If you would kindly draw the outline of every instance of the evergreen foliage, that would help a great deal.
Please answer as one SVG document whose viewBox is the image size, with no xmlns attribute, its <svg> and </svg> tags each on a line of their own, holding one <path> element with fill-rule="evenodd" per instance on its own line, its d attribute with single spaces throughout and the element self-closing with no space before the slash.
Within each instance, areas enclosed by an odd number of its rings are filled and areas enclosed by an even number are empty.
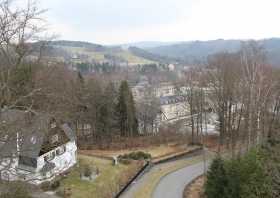
<svg viewBox="0 0 280 198">
<path fill-rule="evenodd" d="M 228 160 L 224 161 L 219 157 L 214 160 L 207 175 L 207 181 L 205 187 L 205 193 L 208 198 L 247 198 L 261 198 L 259 197 L 271 198 L 278 197 L 273 195 L 273 191 L 270 187 L 274 185 L 272 180 L 273 176 L 268 174 L 269 169 L 266 169 L 267 165 L 267 153 L 266 149 L 253 149 L 248 153 L 240 158 Z"/>
<path fill-rule="evenodd" d="M 127 82 L 128 81 L 122 81 L 121 85 L 120 86 L 118 99 L 116 108 L 116 112 L 118 116 L 118 128 L 120 132 L 121 136 L 132 137 L 132 136 L 136 136 L 138 133 L 138 122 L 136 116 L 135 105 L 132 93 Z"/>
<path fill-rule="evenodd" d="M 220 157 L 216 157 L 218 158 L 214 159 L 209 171 L 207 175 L 206 191 L 205 189 L 205 191 L 208 198 L 224 198 L 224 196 L 226 193 L 226 188 L 228 184 L 224 162 Z"/>
<path fill-rule="evenodd" d="M 103 134 L 107 137 L 111 137 L 113 131 L 114 133 L 115 129 L 115 122 L 116 124 L 115 110 L 116 100 L 117 94 L 113 83 L 109 83 L 105 89 L 105 90 L 103 94 L 104 101 L 103 99 L 104 104 L 100 109 L 100 115 L 101 129 Z"/>
</svg>

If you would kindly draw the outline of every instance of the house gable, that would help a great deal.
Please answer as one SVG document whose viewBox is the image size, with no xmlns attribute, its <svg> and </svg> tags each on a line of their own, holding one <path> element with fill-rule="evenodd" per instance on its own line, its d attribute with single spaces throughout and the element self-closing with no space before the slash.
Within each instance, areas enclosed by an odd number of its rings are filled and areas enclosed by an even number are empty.
<svg viewBox="0 0 280 198">
<path fill-rule="evenodd" d="M 56 124 L 54 127 L 54 123 L 50 123 L 50 127 L 48 133 L 44 136 L 44 140 L 40 150 L 39 156 L 40 156 L 52 150 L 65 144 L 70 141 L 71 141 L 69 137 L 68 137 L 63 129 L 59 126 Z"/>
</svg>

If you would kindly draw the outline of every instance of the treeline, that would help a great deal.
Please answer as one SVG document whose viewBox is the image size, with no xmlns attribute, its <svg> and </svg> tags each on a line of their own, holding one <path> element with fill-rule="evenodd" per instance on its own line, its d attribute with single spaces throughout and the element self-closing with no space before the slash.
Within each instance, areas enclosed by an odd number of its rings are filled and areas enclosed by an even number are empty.
<svg viewBox="0 0 280 198">
<path fill-rule="evenodd" d="M 73 114 L 73 120 L 76 124 L 77 130 L 80 131 L 85 138 L 90 134 L 93 138 L 93 139 L 97 140 L 103 137 L 110 138 L 113 136 L 133 137 L 138 135 L 138 122 L 136 116 L 134 99 L 128 84 L 127 81 L 123 81 L 118 85 L 112 83 L 102 82 L 100 80 L 92 79 L 85 81 L 79 73 L 78 77 L 77 90 L 78 90 L 77 94 L 78 104 L 76 113 Z M 84 134 L 85 130 L 89 130 L 86 132 L 89 134 Z M 90 126 L 90 129 L 86 127 L 84 126 Z"/>
<path fill-rule="evenodd" d="M 205 186 L 205 194 L 207 198 L 217 198 L 221 197 L 234 198 L 255 198 L 259 197 L 274 198 L 280 196 L 280 190 L 279 179 L 280 173 L 279 164 L 280 160 L 279 156 L 280 140 L 279 142 L 280 110 L 280 71 L 268 65 L 263 48 L 257 42 L 251 42 L 243 43 L 240 51 L 236 53 L 223 53 L 217 54 L 209 58 L 207 66 L 208 70 L 204 72 L 198 72 L 201 80 L 194 84 L 193 87 L 202 87 L 199 83 L 206 82 L 208 89 L 203 91 L 203 95 L 210 99 L 208 105 L 217 113 L 218 117 L 219 142 L 218 157 L 213 161 L 207 176 L 207 180 Z M 200 114 L 199 108 L 194 106 L 195 110 Z M 221 157 L 224 150 L 227 156 Z M 206 105 L 205 101 L 201 103 Z"/>
<path fill-rule="evenodd" d="M 105 75 L 95 75 L 84 77 L 81 73 L 68 70 L 67 66 L 60 64 L 47 65 L 43 62 L 38 63 L 26 61 L 23 61 L 20 65 L 8 67 L 1 66 L 0 74 L 10 78 L 0 78 L 0 85 L 4 87 L 0 93 L 0 107 L 6 109 L 19 109 L 24 111 L 39 112 L 44 112 L 52 115 L 62 122 L 69 122 L 78 133 L 79 139 L 93 143 L 102 140 L 110 141 L 113 136 L 128 137 L 133 137 L 138 136 L 138 121 L 136 117 L 135 104 L 131 90 L 126 80 L 114 82 L 112 82 L 110 77 Z"/>
<path fill-rule="evenodd" d="M 107 63 L 87 63 L 83 62 L 85 63 L 78 63 L 73 66 L 77 69 L 77 70 L 83 74 L 93 73 L 102 73 L 100 74 L 107 73 L 111 73 L 115 72 L 120 71 L 120 67 L 116 65 Z"/>
<path fill-rule="evenodd" d="M 272 68 L 267 62 L 264 50 L 261 45 L 254 41 L 244 42 L 239 52 L 233 53 L 224 52 L 209 57 L 206 67 L 198 67 L 189 69 L 186 73 L 185 77 L 182 81 L 188 88 L 187 93 L 188 101 L 192 118 L 191 122 L 193 136 L 196 134 L 200 134 L 208 121 L 206 116 L 204 116 L 206 110 L 210 109 L 219 117 L 216 123 L 219 133 L 219 150 L 222 150 L 224 146 L 231 151 L 232 157 L 239 155 L 243 149 L 248 151 L 255 146 L 263 143 L 277 131 L 277 126 L 279 123 L 279 101 L 280 91 L 279 87 L 280 81 L 279 69 Z"/>
<path fill-rule="evenodd" d="M 37 103 L 36 108 L 41 111 L 50 112 L 63 120 L 70 121 L 77 131 L 79 136 L 85 140 L 90 140 L 95 142 L 104 139 L 109 140 L 114 136 L 132 137 L 138 135 L 138 122 L 136 116 L 135 105 L 132 93 L 127 81 L 124 80 L 120 82 L 116 83 L 111 82 L 110 79 L 102 75 L 84 78 L 81 73 L 77 73 L 69 71 L 65 68 L 55 67 L 53 71 L 50 74 L 52 75 L 45 76 L 45 71 L 42 77 L 44 80 L 39 84 L 36 85 L 42 88 L 41 95 L 35 95 L 34 101 Z"/>
</svg>

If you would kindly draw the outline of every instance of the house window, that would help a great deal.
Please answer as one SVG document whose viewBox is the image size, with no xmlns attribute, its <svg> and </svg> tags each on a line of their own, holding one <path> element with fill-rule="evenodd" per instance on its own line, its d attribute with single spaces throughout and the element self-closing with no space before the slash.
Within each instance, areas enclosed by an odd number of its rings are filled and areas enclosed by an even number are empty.
<svg viewBox="0 0 280 198">
<path fill-rule="evenodd" d="M 57 149 L 56 151 L 56 155 L 63 155 L 61 154 L 65 153 L 66 149 L 66 147 L 64 144 L 63 146 Z"/>
<path fill-rule="evenodd" d="M 32 144 L 36 144 L 36 137 L 34 136 L 32 136 L 30 140 L 30 141 Z"/>
<path fill-rule="evenodd" d="M 50 155 L 46 155 L 45 157 L 44 155 L 44 160 L 45 162 L 50 161 L 50 157 L 51 159 Z"/>
<path fill-rule="evenodd" d="M 59 140 L 58 135 L 57 133 L 55 136 L 54 134 L 51 138 L 51 143 L 53 144 L 57 142 L 58 142 L 58 138 Z"/>
<path fill-rule="evenodd" d="M 9 140 L 8 139 L 8 135 L 5 135 L 3 139 L 5 141 Z"/>
<path fill-rule="evenodd" d="M 31 167 L 36 168 L 37 166 L 37 159 L 32 158 L 23 156 L 19 156 L 19 165 L 22 165 Z"/>
<path fill-rule="evenodd" d="M 1 172 L 1 179 L 6 180 L 10 181 L 8 180 L 10 180 L 9 173 L 5 171 L 3 172 Z"/>
<path fill-rule="evenodd" d="M 54 151 L 50 153 L 45 156 L 44 157 L 44 161 L 48 162 L 49 161 L 53 160 L 55 157 L 55 152 Z"/>
<path fill-rule="evenodd" d="M 56 126 L 57 126 L 55 121 L 53 121 L 50 125 L 51 129 L 56 128 Z"/>
</svg>

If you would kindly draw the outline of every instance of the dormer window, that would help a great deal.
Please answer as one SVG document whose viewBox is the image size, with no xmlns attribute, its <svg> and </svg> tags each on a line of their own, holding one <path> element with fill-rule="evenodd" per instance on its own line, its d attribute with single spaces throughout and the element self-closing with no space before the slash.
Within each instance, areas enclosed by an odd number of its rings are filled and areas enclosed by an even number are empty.
<svg viewBox="0 0 280 198">
<path fill-rule="evenodd" d="M 32 144 L 36 144 L 36 137 L 34 136 L 32 136 L 30 140 Z"/>
<path fill-rule="evenodd" d="M 54 159 L 55 157 L 55 152 L 52 152 L 44 156 L 44 161 L 47 162 L 48 162 Z"/>
<path fill-rule="evenodd" d="M 9 136 L 7 134 L 3 136 L 3 141 L 7 141 Z"/>
<path fill-rule="evenodd" d="M 51 139 L 51 143 L 53 144 L 57 142 L 58 142 L 59 139 L 58 134 L 56 134 L 52 136 Z"/>
<path fill-rule="evenodd" d="M 50 124 L 51 129 L 57 128 L 55 127 L 57 126 L 55 121 Z"/>
</svg>

